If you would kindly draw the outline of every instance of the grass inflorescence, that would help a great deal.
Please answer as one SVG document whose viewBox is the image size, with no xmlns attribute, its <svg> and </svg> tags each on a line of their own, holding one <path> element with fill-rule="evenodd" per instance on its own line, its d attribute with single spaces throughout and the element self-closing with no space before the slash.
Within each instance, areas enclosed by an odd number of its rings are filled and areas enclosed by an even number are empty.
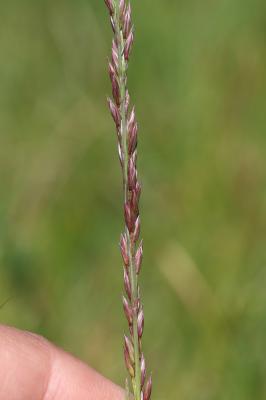
<svg viewBox="0 0 266 400">
<path fill-rule="evenodd" d="M 124 209 L 125 229 L 121 236 L 120 245 L 124 268 L 124 280 L 125 296 L 123 296 L 123 306 L 129 328 L 129 335 L 124 335 L 124 349 L 125 363 L 131 380 L 134 400 L 150 400 L 152 387 L 151 376 L 146 378 L 146 365 L 141 343 L 144 326 L 144 313 L 140 295 L 139 276 L 141 269 L 143 254 L 143 244 L 140 238 L 140 226 L 139 203 L 141 192 L 141 186 L 138 179 L 137 166 L 137 149 L 138 125 L 136 121 L 135 108 L 130 106 L 130 98 L 127 86 L 127 76 L 128 64 L 134 38 L 134 31 L 131 16 L 131 3 L 124 0 L 104 0 L 109 11 L 113 35 L 111 58 L 109 62 L 109 74 L 112 86 L 112 99 L 108 99 L 109 108 L 115 123 L 118 141 L 118 151 L 120 163 L 122 168 L 124 199 Z"/>
</svg>

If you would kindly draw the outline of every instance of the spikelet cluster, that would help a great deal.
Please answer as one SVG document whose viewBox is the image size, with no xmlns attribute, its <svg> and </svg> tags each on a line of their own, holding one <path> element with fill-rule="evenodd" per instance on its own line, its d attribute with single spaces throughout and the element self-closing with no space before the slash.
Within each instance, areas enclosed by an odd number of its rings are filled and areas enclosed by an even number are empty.
<svg viewBox="0 0 266 400">
<path fill-rule="evenodd" d="M 152 387 L 151 377 L 146 378 L 146 365 L 141 343 L 144 326 L 144 316 L 138 280 L 141 269 L 143 254 L 143 243 L 139 240 L 140 229 L 139 203 L 141 191 L 141 186 L 138 179 L 137 168 L 137 150 L 138 126 L 136 121 L 135 108 L 130 106 L 130 98 L 127 86 L 127 75 L 128 63 L 134 39 L 130 2 L 125 0 L 104 0 L 109 12 L 111 24 L 114 36 L 112 43 L 112 50 L 108 68 L 112 87 L 112 99 L 108 98 L 108 105 L 116 127 L 118 143 L 118 153 L 123 175 L 125 230 L 120 239 L 120 246 L 124 267 L 124 282 L 125 296 L 123 296 L 123 306 L 129 328 L 129 335 L 124 335 L 124 351 L 125 363 L 131 379 L 134 396 L 134 400 L 150 400 Z"/>
</svg>

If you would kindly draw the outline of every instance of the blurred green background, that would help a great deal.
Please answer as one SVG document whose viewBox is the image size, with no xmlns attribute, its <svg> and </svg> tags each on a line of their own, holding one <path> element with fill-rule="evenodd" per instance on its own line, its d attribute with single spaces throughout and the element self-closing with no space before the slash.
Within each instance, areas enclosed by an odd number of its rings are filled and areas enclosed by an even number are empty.
<svg viewBox="0 0 266 400">
<path fill-rule="evenodd" d="M 154 377 L 154 399 L 211 400 L 266 400 L 266 367 L 265 348 L 266 326 L 266 95 L 266 5 L 260 0 L 228 0 L 212 1 L 182 0 L 132 0 L 136 30 L 136 41 L 129 72 L 129 84 L 141 127 L 139 143 L 139 170 L 143 187 L 141 209 L 145 256 L 142 278 L 142 286 L 146 317 L 144 345 L 148 363 Z M 122 334 L 126 327 L 121 307 L 122 273 L 118 242 L 122 227 L 122 200 L 121 179 L 113 123 L 106 106 L 106 95 L 111 92 L 105 65 L 110 52 L 111 32 L 103 0 L 10 0 L 1 2 L 0 15 L 0 302 L 10 299 L 0 310 L 0 322 L 37 332 L 77 355 L 110 378 L 123 385 L 125 375 L 122 352 Z"/>
</svg>

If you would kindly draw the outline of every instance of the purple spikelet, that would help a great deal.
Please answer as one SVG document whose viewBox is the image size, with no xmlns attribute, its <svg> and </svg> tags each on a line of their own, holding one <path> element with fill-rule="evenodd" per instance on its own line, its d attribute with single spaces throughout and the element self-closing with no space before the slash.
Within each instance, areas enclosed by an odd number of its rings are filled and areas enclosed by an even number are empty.
<svg viewBox="0 0 266 400">
<path fill-rule="evenodd" d="M 150 400 L 151 396 L 152 382 L 150 378 L 146 381 L 146 364 L 142 349 L 141 341 L 144 327 L 144 314 L 141 302 L 138 279 L 141 269 L 143 254 L 143 247 L 142 240 L 139 244 L 140 228 L 139 203 L 141 191 L 141 186 L 138 179 L 137 166 L 137 156 L 138 126 L 136 120 L 135 107 L 130 107 L 130 98 L 127 86 L 127 74 L 128 64 L 133 45 L 134 35 L 131 6 L 129 0 L 104 0 L 110 15 L 111 24 L 114 35 L 112 43 L 111 58 L 108 66 L 108 70 L 112 86 L 113 99 L 108 99 L 109 108 L 116 127 L 118 142 L 118 153 L 123 175 L 124 207 L 125 230 L 120 239 L 120 247 L 124 268 L 124 282 L 125 296 L 123 296 L 123 306 L 129 329 L 129 336 L 124 336 L 124 351 L 125 363 L 131 379 L 134 400 Z"/>
</svg>

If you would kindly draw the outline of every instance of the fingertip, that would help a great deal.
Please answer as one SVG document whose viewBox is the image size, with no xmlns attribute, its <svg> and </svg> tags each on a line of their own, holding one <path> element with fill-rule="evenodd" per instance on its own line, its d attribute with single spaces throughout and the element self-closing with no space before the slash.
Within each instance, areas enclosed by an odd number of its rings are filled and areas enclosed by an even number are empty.
<svg viewBox="0 0 266 400">
<path fill-rule="evenodd" d="M 55 347 L 54 350 L 52 368 L 49 384 L 47 391 L 47 400 L 53 400 L 56 393 L 55 399 L 71 400 L 74 398 L 80 400 L 124 400 L 124 391 L 118 386 L 104 377 L 81 361 L 70 354 Z"/>
<path fill-rule="evenodd" d="M 1 378 L 0 395 L 0 400 L 4 399 L 17 400 L 74 400 L 117 400 L 123 400 L 125 391 L 70 354 L 58 348 L 42 337 L 32 333 L 1 325 L 0 326 L 0 374 Z"/>
<path fill-rule="evenodd" d="M 50 347 L 47 345 L 45 340 L 38 336 L 25 331 L 20 331 L 14 328 L 0 325 L 0 374 L 1 378 L 0 395 L 0 399 L 15 399 L 21 400 L 26 399 L 31 400 L 41 400 L 46 388 L 49 377 L 49 373 L 51 361 Z"/>
</svg>

